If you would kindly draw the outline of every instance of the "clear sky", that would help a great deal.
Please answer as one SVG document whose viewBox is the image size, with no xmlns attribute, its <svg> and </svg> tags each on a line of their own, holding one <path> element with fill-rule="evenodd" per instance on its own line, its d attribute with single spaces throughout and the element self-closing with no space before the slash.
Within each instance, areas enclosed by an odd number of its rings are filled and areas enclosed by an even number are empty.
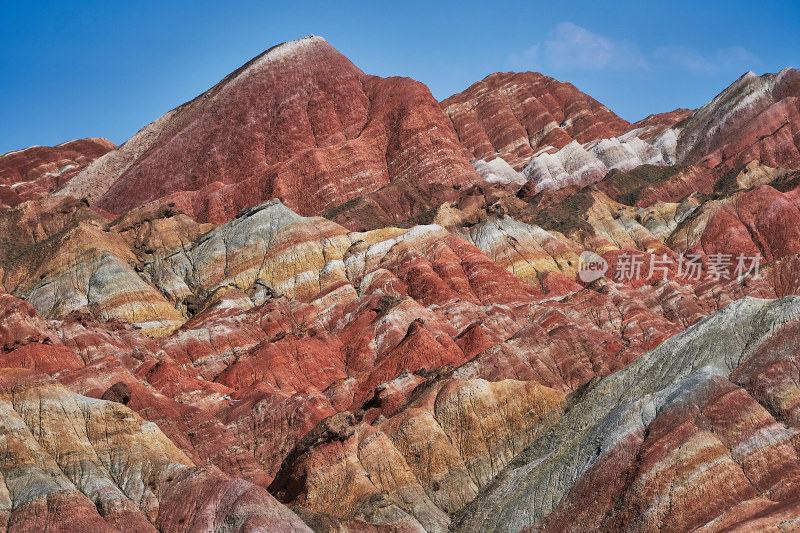
<svg viewBox="0 0 800 533">
<path fill-rule="evenodd" d="M 0 25 L 0 153 L 36 144 L 52 145 L 78 137 L 106 137 L 119 144 L 165 112 L 205 91 L 227 74 L 271 46 L 311 34 L 321 35 L 369 74 L 410 76 L 427 84 L 436 98 L 443 99 L 496 71 L 534 70 L 571 82 L 632 122 L 652 113 L 703 105 L 748 69 L 760 74 L 800 64 L 800 0 L 705 2 L 701 0 L 631 1 L 417 2 L 306 2 L 190 1 L 133 2 L 64 0 L 57 2 L 4 2 Z"/>
</svg>

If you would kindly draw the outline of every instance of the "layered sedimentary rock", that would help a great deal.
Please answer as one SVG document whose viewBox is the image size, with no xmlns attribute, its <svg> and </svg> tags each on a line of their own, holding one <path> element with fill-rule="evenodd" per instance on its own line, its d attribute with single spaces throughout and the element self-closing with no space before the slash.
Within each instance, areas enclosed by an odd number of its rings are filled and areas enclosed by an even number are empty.
<svg viewBox="0 0 800 533">
<path fill-rule="evenodd" d="M 787 68 L 775 74 L 766 74 L 760 77 L 751 72 L 745 74 L 713 100 L 698 110 L 675 129 L 679 131 L 678 156 L 681 161 L 696 162 L 707 167 L 715 167 L 722 164 L 728 167 L 748 163 L 756 158 L 766 165 L 777 167 L 781 166 L 797 168 L 800 164 L 800 154 L 798 150 L 798 132 L 796 126 L 798 120 L 800 89 L 800 72 L 794 69 Z"/>
<path fill-rule="evenodd" d="M 410 79 L 367 76 L 320 37 L 310 37 L 274 47 L 236 71 L 207 92 L 153 122 L 117 150 L 90 166 L 61 190 L 61 194 L 83 197 L 116 214 L 156 198 L 171 201 L 198 221 L 225 222 L 240 210 L 265 199 L 278 198 L 302 215 L 313 215 L 396 182 L 407 182 L 407 186 L 435 183 L 451 186 L 479 179 L 448 121 L 426 87 Z M 420 214 L 408 211 L 405 218 Z"/>
<path fill-rule="evenodd" d="M 631 132 L 635 132 L 635 135 L 641 139 L 645 140 L 668 128 L 672 127 L 689 117 L 695 112 L 691 109 L 680 108 L 669 112 L 652 114 L 645 118 L 633 124 L 634 128 Z"/>
<path fill-rule="evenodd" d="M 48 377 L 23 370 L 5 369 L 0 376 L 3 387 L 1 404 L 4 447 L 9 450 L 2 469 L 6 492 L 2 511 L 9 530 L 47 530 L 49 522 L 55 524 L 56 530 L 66 530 L 69 523 L 73 531 L 114 531 L 121 527 L 150 531 L 155 531 L 150 522 L 159 512 L 159 496 L 173 471 L 193 464 L 152 423 L 146 422 L 121 404 L 91 399 L 74 394 Z"/>
<path fill-rule="evenodd" d="M 43 196 L 65 183 L 91 162 L 115 148 L 115 145 L 106 139 L 80 139 L 63 143 L 54 147 L 38 146 L 13 151 L 0 155 L 0 210 L 17 205 L 26 200 Z"/>
<path fill-rule="evenodd" d="M 509 380 L 493 383 L 480 380 L 446 380 L 431 385 L 401 412 L 387 419 L 383 417 L 369 424 L 349 414 L 332 418 L 309 434 L 294 451 L 271 487 L 280 499 L 293 505 L 344 518 L 375 520 L 379 516 L 396 515 L 425 531 L 446 531 L 448 520 L 445 514 L 459 511 L 527 443 L 557 419 L 564 401 L 564 394 L 535 384 Z M 345 494 L 347 498 L 335 498 L 335 494 Z"/>
<path fill-rule="evenodd" d="M 793 154 L 795 71 L 742 79 L 700 111 L 678 110 L 629 124 L 568 84 L 531 74 L 495 74 L 439 106 L 417 81 L 366 76 L 318 37 L 275 47 L 83 169 L 103 143 L 67 143 L 78 156 L 26 150 L 1 157 L 9 181 L 29 180 L 31 190 L 0 212 L 0 413 L 7 452 L 3 458 L 0 522 L 12 531 L 231 531 L 417 533 L 428 531 L 756 531 L 796 527 L 798 380 L 796 365 L 800 276 L 800 177 Z M 710 276 L 714 261 L 727 254 L 757 257 L 746 273 Z M 686 273 L 686 254 L 697 258 L 703 275 Z M 603 269 L 587 279 L 586 260 Z M 768 135 L 780 116 L 789 121 Z"/>
<path fill-rule="evenodd" d="M 513 184 L 520 185 L 524 185 L 526 181 L 525 177 L 508 164 L 503 158 L 495 157 L 494 159 L 488 160 L 478 159 L 473 161 L 472 164 L 475 169 L 487 183 Z"/>
<path fill-rule="evenodd" d="M 689 115 L 684 109 L 672 113 L 648 117 L 629 131 L 599 140 L 574 142 L 558 146 L 558 150 L 535 154 L 522 172 L 539 190 L 558 189 L 577 184 L 582 186 L 599 181 L 611 170 L 627 171 L 644 164 L 659 165 L 690 164 L 699 167 L 692 173 L 699 174 L 712 185 L 730 168 L 757 160 L 768 166 L 796 168 L 800 165 L 797 130 L 800 89 L 800 75 L 796 70 L 788 68 L 776 74 L 766 74 L 760 77 L 749 71 L 709 103 Z"/>
<path fill-rule="evenodd" d="M 719 200 L 706 202 L 681 224 L 667 242 L 674 250 L 686 252 L 701 252 L 706 255 L 717 254 L 728 254 L 734 257 L 741 255 L 749 257 L 757 255 L 768 261 L 799 253 L 800 239 L 797 234 L 800 215 L 796 189 L 784 194 L 769 185 L 760 185 Z"/>
<path fill-rule="evenodd" d="M 541 284 L 543 274 L 549 272 L 558 272 L 573 280 L 577 275 L 579 249 L 574 243 L 550 233 L 538 226 L 526 224 L 509 216 L 501 218 L 488 219 L 474 226 L 454 228 L 454 233 L 472 242 L 496 262 L 525 281 L 534 284 Z"/>
<path fill-rule="evenodd" d="M 144 261 L 140 279 L 167 296 L 172 282 L 163 273 L 171 272 L 198 301 L 171 296 L 165 300 L 195 317 L 157 344 L 116 321 L 104 325 L 90 316 L 73 313 L 54 325 L 33 321 L 34 311 L 6 316 L 14 322 L 15 339 L 7 347 L 6 364 L 53 372 L 68 386 L 83 394 L 123 402 L 159 426 L 196 463 L 209 463 L 265 487 L 306 434 L 336 412 L 363 410 L 395 420 L 397 410 L 410 401 L 415 390 L 437 376 L 433 369 L 455 367 L 494 346 L 490 352 L 474 361 L 457 380 L 501 379 L 500 367 L 515 368 L 511 377 L 524 380 L 536 403 L 541 385 L 553 399 L 542 413 L 551 423 L 563 402 L 563 395 L 598 374 L 605 375 L 639 353 L 642 341 L 629 326 L 621 339 L 605 334 L 581 312 L 566 315 L 538 305 L 543 294 L 486 257 L 481 251 L 437 225 L 349 233 L 332 222 L 298 216 L 276 201 L 250 209 L 229 223 L 202 234 L 192 244 L 166 249 L 198 229 L 164 206 L 144 207 L 100 228 L 92 241 Z M 407 462 L 409 483 L 420 488 L 405 494 L 397 521 L 447 527 L 446 513 L 463 506 L 534 434 L 522 428 L 539 420 L 524 403 L 508 413 L 510 448 L 473 444 L 485 452 L 445 449 L 430 458 L 447 463 L 459 456 L 476 488 L 465 491 L 449 480 L 451 496 L 427 495 L 440 475 L 427 472 L 426 462 L 405 451 L 424 435 L 409 435 L 399 449 L 393 444 L 394 432 L 382 441 Z M 651 317 L 650 343 L 676 331 L 668 320 L 642 308 L 637 312 Z M 296 506 L 329 514 L 322 494 L 312 491 Z M 146 253 L 153 223 L 173 224 L 158 247 Z M 363 522 L 385 515 L 336 510 L 336 520 Z M 56 234 L 69 241 L 86 223 Z M 416 514 L 426 507 L 435 519 Z M 583 290 L 574 284 L 561 294 Z M 10 280 L 16 280 L 22 270 L 12 270 Z M 517 387 L 514 402 L 525 398 Z M 287 300 L 288 295 L 315 305 Z M 346 295 L 325 300 L 324 294 Z M 544 368 L 565 365 L 554 372 Z M 569 353 L 570 363 L 560 360 Z"/>
<path fill-rule="evenodd" d="M 575 141 L 581 143 L 620 135 L 630 128 L 630 124 L 587 95 L 578 91 L 573 85 L 536 73 L 496 73 L 473 85 L 465 91 L 452 96 L 441 103 L 442 108 L 452 122 L 461 141 L 470 151 L 475 159 L 499 156 L 517 170 L 536 153 L 552 149 L 559 149 Z"/>
<path fill-rule="evenodd" d="M 224 286 L 233 286 L 242 291 L 250 292 L 257 301 L 265 298 L 257 292 L 269 290 L 301 301 L 351 299 L 357 295 L 346 279 L 342 259 L 351 242 L 346 229 L 326 219 L 300 217 L 277 200 L 248 209 L 227 224 L 215 228 L 190 245 L 177 247 L 157 256 L 157 260 L 149 269 L 154 281 L 173 302 L 181 302 L 191 295 L 205 296 Z"/>
<path fill-rule="evenodd" d="M 775 301 L 747 299 L 734 304 L 716 316 L 671 339 L 616 374 L 593 384 L 573 409 L 514 460 L 483 494 L 466 507 L 455 523 L 454 531 L 618 531 L 687 530 L 720 531 L 726 528 L 779 527 L 793 523 L 786 517 L 796 517 L 796 499 L 791 489 L 800 474 L 793 425 L 783 425 L 784 418 L 749 385 L 758 373 L 770 371 L 761 361 L 777 362 L 791 357 L 792 349 L 775 340 L 795 329 L 800 312 L 796 297 Z M 598 483 L 604 483 L 603 492 L 597 492 Z"/>
<path fill-rule="evenodd" d="M 211 223 L 202 224 L 198 223 L 176 208 L 174 203 L 152 202 L 134 209 L 115 219 L 108 225 L 108 229 L 122 236 L 137 254 L 145 258 L 150 258 L 160 253 L 167 253 L 179 248 L 187 246 L 215 227 Z"/>
<path fill-rule="evenodd" d="M 236 531 L 250 531 L 257 527 L 289 532 L 311 531 L 300 520 L 261 489 L 241 480 L 232 480 L 215 468 L 198 468 L 151 422 L 144 421 L 121 402 L 92 399 L 72 393 L 47 376 L 20 369 L 4 369 L 0 375 L 2 394 L 0 401 L 2 437 L 8 453 L 1 467 L 6 492 L 0 516 L 9 531 L 186 531 L 216 530 L 226 523 Z"/>
<path fill-rule="evenodd" d="M 60 318 L 76 310 L 87 311 L 104 320 L 115 318 L 125 320 L 144 330 L 154 333 L 170 331 L 184 321 L 182 315 L 167 302 L 160 292 L 137 273 L 134 266 L 139 262 L 125 241 L 116 234 L 107 232 L 94 220 L 80 222 L 27 249 L 6 263 L 3 281 L 6 290 L 26 299 L 45 317 Z"/>
<path fill-rule="evenodd" d="M 677 161 L 674 154 L 675 140 L 671 129 L 649 142 L 645 142 L 633 135 L 590 142 L 582 145 L 575 140 L 554 153 L 544 153 L 534 158 L 523 170 L 523 175 L 535 185 L 538 190 L 560 189 L 573 185 L 587 185 L 601 180 L 612 170 L 628 171 L 645 164 L 662 166 L 672 164 Z"/>
</svg>

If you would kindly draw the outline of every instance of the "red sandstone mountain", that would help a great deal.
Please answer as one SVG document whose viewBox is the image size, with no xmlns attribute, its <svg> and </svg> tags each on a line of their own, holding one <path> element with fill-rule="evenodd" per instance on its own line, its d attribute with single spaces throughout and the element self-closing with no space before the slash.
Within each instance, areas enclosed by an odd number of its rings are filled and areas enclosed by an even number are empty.
<svg viewBox="0 0 800 533">
<path fill-rule="evenodd" d="M 696 111 L 689 113 L 684 110 L 648 117 L 622 136 L 581 143 L 573 142 L 554 152 L 543 153 L 528 160 L 523 173 L 537 190 L 561 189 L 572 185 L 585 186 L 602 180 L 612 171 L 626 172 L 646 164 L 661 166 L 690 165 L 686 170 L 662 186 L 673 199 L 676 190 L 688 194 L 694 191 L 707 190 L 730 169 L 756 161 L 772 167 L 797 168 L 800 164 L 800 136 L 796 127 L 800 110 L 800 72 L 787 68 L 778 73 L 759 76 L 748 72 L 710 102 Z M 659 198 L 652 190 L 648 196 Z"/>
<path fill-rule="evenodd" d="M 85 198 L 115 214 L 152 200 L 168 199 L 199 221 L 225 222 L 243 208 L 276 197 L 302 215 L 316 214 L 396 182 L 419 186 L 434 184 L 455 186 L 479 180 L 449 123 L 425 85 L 407 78 L 379 78 L 365 74 L 319 36 L 276 46 L 243 66 L 207 92 L 153 122 L 118 149 L 83 172 L 60 193 Z M 412 209 L 404 218 L 420 214 Z"/>
<path fill-rule="evenodd" d="M 441 102 L 442 108 L 451 120 L 460 139 L 476 159 L 491 158 L 498 154 L 519 171 L 535 153 L 548 148 L 559 149 L 575 140 L 581 143 L 619 135 L 631 129 L 631 124 L 616 115 L 594 99 L 580 91 L 571 84 L 532 72 L 518 73 L 495 73 L 476 83 L 463 92 L 452 96 Z"/>
<path fill-rule="evenodd" d="M 309 38 L 269 50 L 198 98 L 157 120 L 119 148 L 83 167 L 112 146 L 89 140 L 2 155 L 3 187 L 28 180 L 36 186 L 0 211 L 0 443 L 5 451 L 0 467 L 0 523 L 10 531 L 317 532 L 380 533 L 465 531 L 790 531 L 800 523 L 797 334 L 800 322 L 800 163 L 795 162 L 796 71 L 742 79 L 700 111 L 676 110 L 629 125 L 572 86 L 535 74 L 493 75 L 439 107 L 422 84 L 407 79 L 366 76 L 320 38 Z M 473 171 L 470 158 L 523 160 L 545 145 L 565 148 L 545 155 L 549 180 L 595 156 L 606 169 L 599 184 L 538 190 L 533 181 L 521 187 L 515 170 L 490 161 Z M 678 253 L 696 253 L 706 269 L 715 253 L 761 255 L 759 276 L 689 279 L 678 272 Z M 631 279 L 615 276 L 627 256 L 666 261 L 666 273 Z M 609 262 L 608 275 L 589 283 L 578 276 L 579 255 L 589 249 Z M 646 143 L 664 159 L 686 147 L 687 167 L 640 165 Z M 620 160 L 633 167 L 607 173 Z"/>
<path fill-rule="evenodd" d="M 105 139 L 81 139 L 64 143 L 54 147 L 37 146 L 0 155 L 0 208 L 17 205 L 23 201 L 46 194 L 65 183 L 91 162 L 115 148 L 114 144 Z"/>
<path fill-rule="evenodd" d="M 797 127 L 800 111 L 800 71 L 787 68 L 775 74 L 766 74 L 760 77 L 751 72 L 745 74 L 723 92 L 676 127 L 679 131 L 678 156 L 679 160 L 692 163 L 698 162 L 705 167 L 744 165 L 755 159 L 768 166 L 796 168 L 800 165 L 800 133 Z"/>
</svg>

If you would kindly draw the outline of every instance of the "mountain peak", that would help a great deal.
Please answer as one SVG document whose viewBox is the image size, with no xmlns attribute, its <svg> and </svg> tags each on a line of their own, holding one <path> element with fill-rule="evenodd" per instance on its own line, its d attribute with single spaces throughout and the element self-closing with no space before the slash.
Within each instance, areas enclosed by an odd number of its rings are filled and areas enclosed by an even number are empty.
<svg viewBox="0 0 800 533">
<path fill-rule="evenodd" d="M 518 170 L 540 150 L 559 149 L 576 140 L 581 143 L 619 135 L 629 130 L 632 125 L 616 115 L 598 101 L 581 92 L 573 85 L 536 72 L 499 72 L 490 75 L 465 90 L 441 102 L 442 109 L 450 118 L 462 141 L 477 159 L 501 157 Z"/>
<path fill-rule="evenodd" d="M 303 215 L 317 214 L 397 182 L 435 184 L 449 187 L 479 180 L 448 121 L 426 86 L 411 79 L 369 77 L 320 36 L 312 36 L 274 46 L 241 67 L 203 94 L 151 123 L 118 149 L 85 170 L 58 193 L 86 199 L 117 215 L 135 206 L 158 199 L 169 200 L 200 221 L 225 222 L 241 209 L 274 197 Z M 419 124 L 429 125 L 435 133 L 432 137 L 419 135 Z M 394 127 L 394 134 L 387 138 L 386 129 Z"/>
<path fill-rule="evenodd" d="M 334 49 L 322 36 L 309 35 L 300 39 L 285 42 L 270 48 L 256 58 L 255 62 L 251 67 L 257 67 L 270 62 L 279 60 L 295 58 L 322 49 L 329 50 Z"/>
<path fill-rule="evenodd" d="M 779 103 L 786 97 L 794 97 L 800 89 L 800 79 L 794 69 L 784 69 L 777 73 L 769 73 L 759 76 L 749 70 L 707 104 L 702 107 L 683 123 L 680 134 L 681 146 L 678 155 L 681 160 L 695 161 L 705 157 L 709 165 L 716 166 L 724 156 L 722 149 L 726 146 L 725 153 L 737 154 L 737 163 L 744 164 L 764 154 L 766 164 L 777 166 L 790 164 L 797 156 L 797 150 L 790 135 L 785 139 L 787 148 L 791 143 L 791 148 L 776 150 L 771 143 L 778 140 L 773 134 L 780 133 L 781 125 L 787 122 L 788 113 L 796 114 L 797 110 L 791 106 L 785 106 Z M 774 158 L 776 153 L 783 154 L 780 161 Z M 752 129 L 752 134 L 744 134 Z"/>
</svg>

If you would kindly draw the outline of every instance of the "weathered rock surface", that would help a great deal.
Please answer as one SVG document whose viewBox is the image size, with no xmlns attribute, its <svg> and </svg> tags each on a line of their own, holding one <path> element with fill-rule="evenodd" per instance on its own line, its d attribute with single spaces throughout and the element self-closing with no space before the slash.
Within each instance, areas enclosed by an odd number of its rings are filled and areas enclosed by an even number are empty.
<svg viewBox="0 0 800 533">
<path fill-rule="evenodd" d="M 370 425 L 344 413 L 331 418 L 306 436 L 284 465 L 271 488 L 283 502 L 346 519 L 355 518 L 375 521 L 376 515 L 396 514 L 428 531 L 445 531 L 449 521 L 446 515 L 460 510 L 517 453 L 539 433 L 557 419 L 564 401 L 564 394 L 537 384 L 509 380 L 493 383 L 480 380 L 447 380 L 436 383 L 427 388 L 401 412 L 388 419 L 376 420 Z"/>
<path fill-rule="evenodd" d="M 749 71 L 709 103 L 689 115 L 685 109 L 662 115 L 654 115 L 634 125 L 638 127 L 606 137 L 566 143 L 544 152 L 531 155 L 522 173 L 540 190 L 558 189 L 574 185 L 584 186 L 602 180 L 609 170 L 628 171 L 640 165 L 697 165 L 698 170 L 687 170 L 691 175 L 699 174 L 709 187 L 729 169 L 755 160 L 772 167 L 800 168 L 800 153 L 798 149 L 798 98 L 800 94 L 800 75 L 797 70 L 787 68 L 776 74 L 766 74 L 760 77 Z M 690 184 L 683 194 L 702 190 L 702 185 L 692 188 Z M 658 196 L 662 201 L 669 198 Z"/>
<path fill-rule="evenodd" d="M 2 513 L 10 531 L 33 531 L 110 531 L 124 530 L 156 531 L 151 523 L 159 513 L 159 497 L 172 472 L 192 463 L 161 433 L 156 425 L 145 421 L 123 405 L 78 396 L 51 379 L 25 370 L 5 369 L 0 374 L 2 393 L 0 405 L 4 446 L 9 452 L 0 467 L 6 488 Z"/>
<path fill-rule="evenodd" d="M 757 159 L 767 166 L 800 168 L 800 156 L 797 130 L 800 90 L 800 71 L 787 68 L 775 74 L 766 74 L 760 77 L 750 72 L 745 74 L 708 104 L 699 109 L 676 128 L 679 132 L 678 157 L 681 161 L 694 162 L 709 168 L 721 165 L 728 167 L 744 164 Z"/>
<path fill-rule="evenodd" d="M 158 291 L 134 270 L 139 261 L 126 242 L 116 234 L 104 231 L 101 225 L 91 219 L 87 221 L 81 220 L 71 226 L 32 246 L 6 263 L 3 281 L 6 290 L 28 301 L 46 318 L 61 318 L 74 311 L 86 311 L 103 320 L 122 319 L 152 334 L 172 331 L 184 321 L 183 317 Z"/>
<path fill-rule="evenodd" d="M 116 150 L 81 172 L 77 179 L 63 187 L 59 193 L 86 198 L 111 212 L 120 213 L 156 198 L 172 202 L 198 221 L 225 222 L 241 209 L 271 198 L 279 198 L 289 207 L 304 215 L 316 214 L 400 180 L 410 185 L 436 183 L 448 186 L 479 180 L 453 129 L 425 85 L 406 78 L 380 78 L 366 75 L 321 38 L 312 36 L 272 48 L 220 82 L 209 91 L 158 119 Z M 412 211 L 405 218 L 420 214 Z"/>
<path fill-rule="evenodd" d="M 475 159 L 499 156 L 518 171 L 534 154 L 553 149 L 560 149 L 574 141 L 580 143 L 617 136 L 630 129 L 630 124 L 572 85 L 537 73 L 495 73 L 476 83 L 463 92 L 452 96 L 441 103 L 442 108 L 452 122 L 461 141 L 470 151 Z"/>
<path fill-rule="evenodd" d="M 667 128 L 673 127 L 693 114 L 695 110 L 680 108 L 669 112 L 652 114 L 645 118 L 633 124 L 634 129 L 630 131 L 640 130 L 634 134 L 641 139 L 646 140 Z"/>
<path fill-rule="evenodd" d="M 106 139 L 80 139 L 63 143 L 54 147 L 38 146 L 13 151 L 0 155 L 0 210 L 15 206 L 24 201 L 44 196 L 68 181 L 91 162 L 114 149 L 115 145 Z"/>
<path fill-rule="evenodd" d="M 760 404 L 748 385 L 761 361 L 786 361 L 793 356 L 793 349 L 776 340 L 795 328 L 800 315 L 800 302 L 796 297 L 775 301 L 748 299 L 737 302 L 715 316 L 674 337 L 619 372 L 594 384 L 568 413 L 522 453 L 457 517 L 453 531 L 620 531 L 681 531 L 698 528 L 708 532 L 753 522 L 772 527 L 786 526 L 787 506 L 796 506 L 792 487 L 800 473 L 795 436 L 796 430 L 767 405 Z M 737 377 L 748 367 L 747 378 Z"/>
<path fill-rule="evenodd" d="M 523 170 L 523 175 L 534 184 L 537 190 L 561 189 L 573 185 L 584 186 L 601 180 L 612 170 L 628 171 L 643 165 L 657 165 L 662 166 L 674 163 L 674 143 L 669 130 L 648 143 L 633 135 L 626 135 L 619 138 L 604 139 L 587 143 L 582 145 L 575 140 L 554 153 L 544 153 L 535 157 Z"/>
<path fill-rule="evenodd" d="M 198 295 L 204 298 L 218 288 L 230 285 L 253 295 L 256 300 L 263 299 L 257 292 L 269 289 L 279 294 L 302 301 L 318 300 L 320 304 L 356 298 L 356 292 L 345 276 L 343 256 L 352 243 L 346 229 L 326 219 L 301 217 L 276 200 L 245 210 L 233 220 L 210 231 L 194 242 L 171 249 L 159 255 L 148 269 L 155 283 L 174 302 L 181 302 L 191 295 Z"/>
<path fill-rule="evenodd" d="M 5 490 L 0 516 L 9 531 L 216 531 L 223 527 L 230 531 L 251 531 L 304 532 L 311 531 L 301 521 L 262 489 L 240 479 L 230 479 L 214 467 L 194 468 L 192 462 L 151 422 L 147 422 L 119 402 L 98 400 L 74 394 L 50 378 L 26 370 L 4 369 L 0 374 L 0 436 L 8 453 L 0 468 Z"/>
<path fill-rule="evenodd" d="M 800 398 L 796 365 L 800 279 L 800 174 L 796 157 L 797 71 L 744 77 L 700 111 L 678 110 L 628 124 L 574 87 L 536 74 L 496 74 L 438 105 L 423 85 L 408 79 L 368 77 L 321 39 L 313 37 L 274 47 L 199 97 L 152 123 L 122 146 L 94 160 L 112 146 L 91 139 L 0 156 L 0 435 L 8 450 L 0 464 L 0 523 L 12 531 L 236 531 L 402 533 L 433 531 L 752 531 L 794 529 L 799 515 L 797 438 Z M 747 275 L 708 276 L 718 254 L 758 256 Z M 597 280 L 579 276 L 584 250 L 608 267 Z M 705 275 L 689 276 L 682 253 L 696 256 Z"/>
</svg>

